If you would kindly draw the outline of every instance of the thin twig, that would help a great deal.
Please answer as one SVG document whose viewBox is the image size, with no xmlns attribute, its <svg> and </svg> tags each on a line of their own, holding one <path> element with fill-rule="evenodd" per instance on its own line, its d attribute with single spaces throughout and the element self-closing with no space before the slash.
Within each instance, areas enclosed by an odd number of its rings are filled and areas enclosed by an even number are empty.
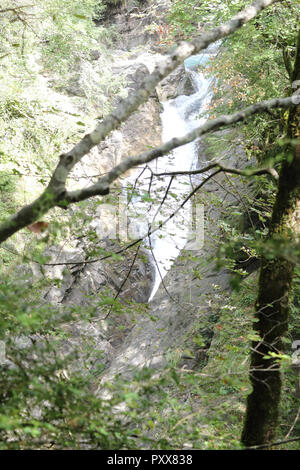
<svg viewBox="0 0 300 470">
<path fill-rule="evenodd" d="M 122 282 L 119 288 L 117 293 L 114 298 L 114 300 L 118 300 L 117 299 L 121 293 L 123 288 L 129 277 L 132 271 L 138 255 L 140 247 L 140 245 L 139 245 L 134 256 L 133 260 L 131 264 L 128 272 L 126 276 Z M 105 321 L 111 313 L 113 306 L 111 306 L 108 313 L 107 314 L 104 318 Z"/>
<path fill-rule="evenodd" d="M 196 193 L 207 182 L 216 175 L 221 172 L 221 170 L 217 170 L 200 183 L 187 197 L 181 204 L 168 218 L 161 222 L 159 224 L 155 229 L 136 240 L 131 243 L 125 247 L 113 253 L 100 258 L 98 258 L 91 260 L 77 261 L 71 262 L 49 263 L 43 263 L 43 266 L 49 266 L 70 265 L 78 265 L 89 264 L 94 263 L 98 261 L 102 261 L 110 258 L 116 254 L 120 254 L 126 251 L 142 241 L 148 236 L 153 234 L 157 231 L 161 229 L 168 221 L 172 219 Z"/>
<path fill-rule="evenodd" d="M 295 419 L 289 431 L 285 437 L 285 439 L 288 439 L 291 434 L 292 433 L 299 418 L 300 414 L 300 407 L 299 405 L 298 411 L 296 415 Z"/>
<path fill-rule="evenodd" d="M 8 11 L 16 12 L 14 11 L 26 8 L 34 7 L 34 5 L 32 4 L 28 5 L 26 5 L 11 7 L 3 9 L 0 10 L 0 14 L 3 13 L 10 12 Z"/>
<path fill-rule="evenodd" d="M 299 441 L 300 439 L 300 437 L 296 438 L 278 441 L 266 444 L 252 446 L 243 448 L 243 450 L 253 450 L 267 448 L 276 447 L 274 446 L 280 445 L 291 442 Z"/>
</svg>

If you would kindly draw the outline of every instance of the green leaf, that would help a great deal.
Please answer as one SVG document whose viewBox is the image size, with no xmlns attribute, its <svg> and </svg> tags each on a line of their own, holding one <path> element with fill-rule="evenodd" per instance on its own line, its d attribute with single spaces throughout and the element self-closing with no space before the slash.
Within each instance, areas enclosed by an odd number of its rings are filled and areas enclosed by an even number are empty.
<svg viewBox="0 0 300 470">
<path fill-rule="evenodd" d="M 81 19 L 86 19 L 86 20 L 89 18 L 84 15 L 78 14 L 74 14 L 75 17 Z"/>
</svg>

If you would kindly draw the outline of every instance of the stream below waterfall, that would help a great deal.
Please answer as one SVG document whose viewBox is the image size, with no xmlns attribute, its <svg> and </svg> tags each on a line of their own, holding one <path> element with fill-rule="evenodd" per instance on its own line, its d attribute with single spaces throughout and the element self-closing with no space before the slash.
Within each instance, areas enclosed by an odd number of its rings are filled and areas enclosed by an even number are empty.
<svg viewBox="0 0 300 470">
<path fill-rule="evenodd" d="M 131 184 L 131 192 L 127 198 L 129 214 L 129 231 L 132 238 L 145 237 L 145 246 L 149 252 L 155 272 L 153 288 L 148 301 L 152 300 L 164 277 L 187 242 L 190 233 L 192 217 L 190 200 L 186 203 L 182 209 L 164 225 L 150 236 L 146 235 L 149 230 L 154 231 L 162 221 L 167 220 L 192 190 L 192 182 L 189 176 L 171 178 L 170 176 L 157 177 L 152 174 L 179 171 L 186 171 L 198 168 L 198 161 L 197 140 L 174 150 L 169 154 L 148 164 L 127 178 L 125 182 Z M 163 111 L 161 115 L 162 129 L 162 141 L 166 142 L 174 137 L 181 137 L 205 121 L 205 117 L 199 118 L 200 114 L 205 111 L 212 98 L 212 80 L 204 76 L 201 70 L 212 56 L 217 54 L 216 48 L 209 48 L 198 55 L 192 56 L 185 61 L 185 70 L 190 76 L 195 92 L 189 96 L 183 95 L 163 103 Z"/>
</svg>

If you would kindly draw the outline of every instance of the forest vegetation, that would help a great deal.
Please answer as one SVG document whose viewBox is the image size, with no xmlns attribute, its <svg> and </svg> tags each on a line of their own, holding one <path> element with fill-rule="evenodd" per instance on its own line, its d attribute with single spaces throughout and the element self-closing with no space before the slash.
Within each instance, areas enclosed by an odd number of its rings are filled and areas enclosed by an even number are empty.
<svg viewBox="0 0 300 470">
<path fill-rule="evenodd" d="M 0 233 L 1 280 L 0 285 L 0 450 L 49 449 L 242 449 L 246 448 L 299 449 L 300 411 L 300 331 L 299 314 L 300 282 L 299 247 L 300 217 L 300 0 L 173 0 L 169 2 L 100 0 L 1 0 L 0 11 Z M 166 366 L 158 372 L 145 366 L 126 378 L 119 375 L 101 383 L 106 366 L 100 346 L 92 342 L 76 344 L 75 325 L 92 325 L 99 320 L 123 334 L 131 315 L 133 324 L 142 316 L 157 321 L 148 303 L 122 299 L 120 294 L 137 258 L 148 264 L 143 237 L 128 243 L 118 239 L 109 244 L 100 243 L 90 222 L 102 204 L 116 204 L 123 175 L 152 161 L 165 159 L 173 150 L 200 138 L 207 157 L 207 166 L 187 172 L 202 178 L 188 198 L 218 207 L 222 216 L 215 223 L 219 232 L 210 234 L 215 249 L 205 262 L 215 270 L 229 272 L 231 288 L 221 292 L 216 285 L 208 316 L 195 316 L 183 343 L 168 352 Z M 204 74 L 213 78 L 213 98 L 204 114 L 199 112 L 199 126 L 182 136 L 154 145 L 145 144 L 141 153 L 126 155 L 107 170 L 87 179 L 80 165 L 100 157 L 108 138 L 154 95 L 156 87 L 188 58 L 218 42 L 220 51 L 207 64 Z M 125 74 L 117 73 L 112 60 L 119 39 L 115 17 L 140 19 L 153 43 L 146 46 L 161 54 L 159 65 L 141 79 L 135 89 L 128 93 Z M 46 294 L 99 260 L 107 262 L 108 270 L 132 256 L 134 261 L 124 282 L 119 276 L 117 293 L 106 286 L 90 294 L 86 303 L 51 303 Z M 224 175 L 239 202 L 224 211 L 217 193 L 206 192 L 206 184 L 217 175 Z M 85 240 L 84 260 L 51 257 L 52 250 L 72 250 L 74 240 Z M 180 255 L 201 287 L 202 274 L 194 267 L 205 263 L 200 254 L 183 250 Z M 247 166 L 228 165 L 219 158 L 225 149 L 232 162 L 240 157 L 236 147 L 240 146 L 247 158 Z M 182 368 L 181 357 L 193 358 L 198 353 L 197 367 Z M 140 197 L 146 207 L 152 202 L 150 190 Z M 184 201 L 172 193 L 175 211 Z"/>
</svg>

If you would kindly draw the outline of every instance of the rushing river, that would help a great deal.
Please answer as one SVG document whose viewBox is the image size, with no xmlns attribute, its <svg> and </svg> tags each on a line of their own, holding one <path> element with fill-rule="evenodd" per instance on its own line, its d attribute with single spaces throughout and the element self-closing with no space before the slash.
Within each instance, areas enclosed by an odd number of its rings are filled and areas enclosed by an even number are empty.
<svg viewBox="0 0 300 470">
<path fill-rule="evenodd" d="M 180 171 L 185 171 L 197 168 L 198 162 L 197 143 L 193 142 L 174 150 L 170 154 L 150 163 L 146 168 L 140 170 L 140 176 L 136 183 L 137 173 L 127 179 L 135 189 L 130 197 L 130 217 L 131 233 L 135 236 L 145 236 L 151 224 L 151 230 L 170 216 L 191 190 L 192 184 L 188 177 L 175 177 L 170 184 L 171 177 L 167 176 L 161 177 L 151 177 L 151 172 L 158 173 Z M 189 131 L 200 125 L 204 118 L 199 118 L 200 113 L 206 110 L 212 97 L 211 80 L 204 76 L 201 70 L 209 59 L 211 55 L 217 53 L 213 50 L 207 50 L 201 54 L 188 58 L 185 62 L 186 73 L 190 75 L 195 93 L 189 96 L 181 96 L 163 103 L 163 110 L 161 117 L 163 133 L 162 138 L 164 142 L 174 137 L 179 137 L 184 135 Z M 144 240 L 150 252 L 155 270 L 155 279 L 149 302 L 153 298 L 162 280 L 185 245 L 189 235 L 191 219 L 191 206 L 189 202 L 183 208 L 160 229 Z M 167 197 L 165 198 L 167 188 L 169 189 Z M 151 199 L 147 202 L 142 201 L 149 199 L 149 193 Z"/>
</svg>

